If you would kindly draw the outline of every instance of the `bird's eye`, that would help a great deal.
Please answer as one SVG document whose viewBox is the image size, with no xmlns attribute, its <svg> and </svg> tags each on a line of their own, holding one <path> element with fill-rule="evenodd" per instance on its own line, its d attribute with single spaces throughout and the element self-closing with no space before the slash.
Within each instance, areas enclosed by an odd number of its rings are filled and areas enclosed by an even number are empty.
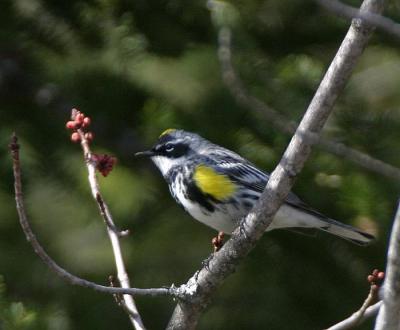
<svg viewBox="0 0 400 330">
<path fill-rule="evenodd" d="M 174 150 L 174 145 L 169 143 L 165 145 L 165 150 L 166 152 L 170 152 Z"/>
</svg>

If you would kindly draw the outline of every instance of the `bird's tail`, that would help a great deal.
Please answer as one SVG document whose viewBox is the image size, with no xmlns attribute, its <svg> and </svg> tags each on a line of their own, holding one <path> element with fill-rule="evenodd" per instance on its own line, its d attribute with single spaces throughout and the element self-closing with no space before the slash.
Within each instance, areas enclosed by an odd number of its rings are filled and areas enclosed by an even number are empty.
<svg viewBox="0 0 400 330">
<path fill-rule="evenodd" d="M 321 221 L 322 225 L 318 228 L 331 234 L 335 235 L 359 245 L 368 245 L 373 239 L 374 241 L 374 236 L 349 225 L 344 224 L 329 218 Z"/>
<path fill-rule="evenodd" d="M 289 230 L 298 229 L 302 230 L 305 228 L 306 230 L 311 229 L 318 229 L 343 238 L 359 245 L 368 245 L 374 238 L 374 236 L 349 225 L 337 221 L 325 216 L 322 214 L 312 209 L 302 205 L 290 204 L 284 204 L 275 216 L 274 220 L 266 230 L 281 229 L 291 229 Z"/>
</svg>

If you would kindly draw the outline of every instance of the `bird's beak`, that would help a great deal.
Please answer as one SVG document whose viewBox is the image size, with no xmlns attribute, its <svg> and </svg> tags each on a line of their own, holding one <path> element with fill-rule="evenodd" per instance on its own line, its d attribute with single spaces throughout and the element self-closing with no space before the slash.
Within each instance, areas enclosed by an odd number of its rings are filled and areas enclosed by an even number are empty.
<svg viewBox="0 0 400 330">
<path fill-rule="evenodd" d="M 135 153 L 136 158 L 138 156 L 144 156 L 149 157 L 154 156 L 155 153 L 151 150 L 147 150 L 149 151 L 144 151 Z"/>
</svg>

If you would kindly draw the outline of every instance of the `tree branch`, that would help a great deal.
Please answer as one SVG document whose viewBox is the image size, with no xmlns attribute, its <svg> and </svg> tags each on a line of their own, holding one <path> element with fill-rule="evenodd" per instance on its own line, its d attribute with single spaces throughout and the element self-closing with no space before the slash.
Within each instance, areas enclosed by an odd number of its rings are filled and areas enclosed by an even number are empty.
<svg viewBox="0 0 400 330">
<path fill-rule="evenodd" d="M 70 284 L 90 288 L 96 291 L 111 294 L 124 294 L 150 296 L 165 296 L 169 295 L 174 296 L 176 295 L 174 286 L 167 288 L 151 288 L 147 289 L 133 288 L 123 288 L 104 286 L 78 277 L 70 273 L 55 262 L 46 252 L 37 239 L 35 234 L 33 232 L 27 217 L 23 199 L 19 151 L 20 147 L 17 140 L 17 137 L 14 132 L 9 146 L 12 156 L 13 163 L 14 183 L 16 205 L 20 223 L 26 238 L 33 248 L 35 252 L 48 267 L 51 270 Z"/>
<path fill-rule="evenodd" d="M 341 330 L 350 329 L 359 325 L 367 319 L 377 314 L 382 303 L 379 299 L 379 292 L 383 282 L 385 274 L 376 269 L 366 278 L 370 284 L 370 290 L 368 295 L 363 304 L 358 311 L 354 313 L 349 317 L 342 321 L 330 327 L 325 330 Z"/>
<path fill-rule="evenodd" d="M 380 301 L 372 305 L 367 308 L 366 308 L 364 312 L 358 311 L 346 319 L 342 321 L 327 329 L 325 330 L 344 330 L 351 329 L 360 324 L 366 320 L 376 315 L 379 311 L 381 307 L 382 303 L 382 301 Z"/>
<path fill-rule="evenodd" d="M 204 267 L 191 277 L 184 287 L 178 288 L 182 295 L 169 322 L 168 329 L 194 329 L 202 313 L 209 303 L 213 293 L 236 268 L 241 261 L 254 247 L 272 221 L 274 216 L 286 197 L 294 183 L 295 178 L 301 170 L 311 151 L 311 142 L 303 138 L 304 132 L 312 132 L 318 138 L 338 96 L 343 89 L 351 73 L 367 42 L 372 29 L 367 23 L 355 20 L 352 25 L 321 83 L 298 128 L 276 169 L 272 173 L 265 189 L 252 211 L 242 220 L 238 228 L 233 232 L 232 236 L 219 251 L 212 255 Z M 375 0 L 366 0 L 361 9 L 380 13 L 383 7 L 383 1 Z"/>
<path fill-rule="evenodd" d="M 390 238 L 387 260 L 386 277 L 383 289 L 383 304 L 378 315 L 376 323 L 375 330 L 398 330 L 400 323 L 400 199 L 394 221 Z"/>
<path fill-rule="evenodd" d="M 260 114 L 268 120 L 272 125 L 285 134 L 291 135 L 295 132 L 297 124 L 295 121 L 291 121 L 274 109 L 269 106 L 259 99 L 249 94 L 243 83 L 238 76 L 232 64 L 231 38 L 231 30 L 227 27 L 223 27 L 219 30 L 218 55 L 221 67 L 223 81 L 235 99 L 238 104 Z M 303 138 L 310 140 L 310 143 L 317 143 L 317 147 L 354 163 L 364 168 L 392 179 L 400 181 L 400 169 L 384 162 L 369 155 L 349 147 L 321 136 L 317 138 L 312 132 L 303 132 Z"/>
<path fill-rule="evenodd" d="M 314 0 L 317 2 L 323 7 L 339 16 L 343 17 L 348 19 L 359 18 L 392 35 L 400 39 L 400 24 L 397 23 L 386 17 L 377 14 L 364 12 L 360 12 L 358 9 L 342 3 L 336 0 Z"/>
</svg>

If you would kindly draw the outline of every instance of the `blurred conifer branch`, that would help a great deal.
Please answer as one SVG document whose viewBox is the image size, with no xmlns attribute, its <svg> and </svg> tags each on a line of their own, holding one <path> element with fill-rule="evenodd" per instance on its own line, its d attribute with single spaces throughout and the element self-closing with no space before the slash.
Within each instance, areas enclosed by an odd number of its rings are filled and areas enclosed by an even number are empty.
<svg viewBox="0 0 400 330">
<path fill-rule="evenodd" d="M 351 74 L 369 39 L 373 27 L 366 22 L 354 20 L 337 53 L 320 84 L 304 116 L 280 162 L 272 174 L 263 193 L 253 209 L 241 222 L 230 238 L 219 251 L 214 254 L 207 262 L 205 266 L 191 277 L 183 289 L 187 295 L 187 299 L 179 301 L 169 322 L 168 329 L 195 329 L 201 315 L 209 303 L 217 288 L 222 285 L 226 278 L 234 272 L 239 264 L 255 246 L 266 230 L 294 183 L 296 177 L 300 172 L 311 152 L 312 145 L 317 141 L 324 125 L 333 109 L 333 105 L 345 86 Z M 364 0 L 361 10 L 382 13 L 384 0 Z M 304 132 L 312 132 L 316 138 L 312 140 L 304 138 Z M 208 4 L 213 6 L 213 2 Z"/>
<path fill-rule="evenodd" d="M 219 28 L 218 37 L 218 57 L 220 62 L 223 80 L 226 85 L 238 104 L 255 112 L 261 115 L 280 131 L 291 136 L 295 131 L 297 126 L 296 122 L 290 120 L 268 105 L 259 99 L 249 94 L 243 83 L 234 69 L 232 62 L 232 34 L 231 29 L 227 26 L 223 26 Z M 367 154 L 321 136 L 317 136 L 311 132 L 303 132 L 303 138 L 308 139 L 312 144 L 317 143 L 318 147 L 337 156 L 342 157 L 364 168 L 392 179 L 400 181 L 400 169 L 392 165 L 386 163 Z"/>
<path fill-rule="evenodd" d="M 72 51 L 79 46 L 78 39 L 70 25 L 61 18 L 51 14 L 43 4 L 41 0 L 17 0 L 13 1 L 13 5 L 17 12 L 20 13 L 21 17 L 27 20 L 35 21 L 38 30 L 44 35 L 53 41 L 54 41 L 66 51 Z"/>
</svg>

